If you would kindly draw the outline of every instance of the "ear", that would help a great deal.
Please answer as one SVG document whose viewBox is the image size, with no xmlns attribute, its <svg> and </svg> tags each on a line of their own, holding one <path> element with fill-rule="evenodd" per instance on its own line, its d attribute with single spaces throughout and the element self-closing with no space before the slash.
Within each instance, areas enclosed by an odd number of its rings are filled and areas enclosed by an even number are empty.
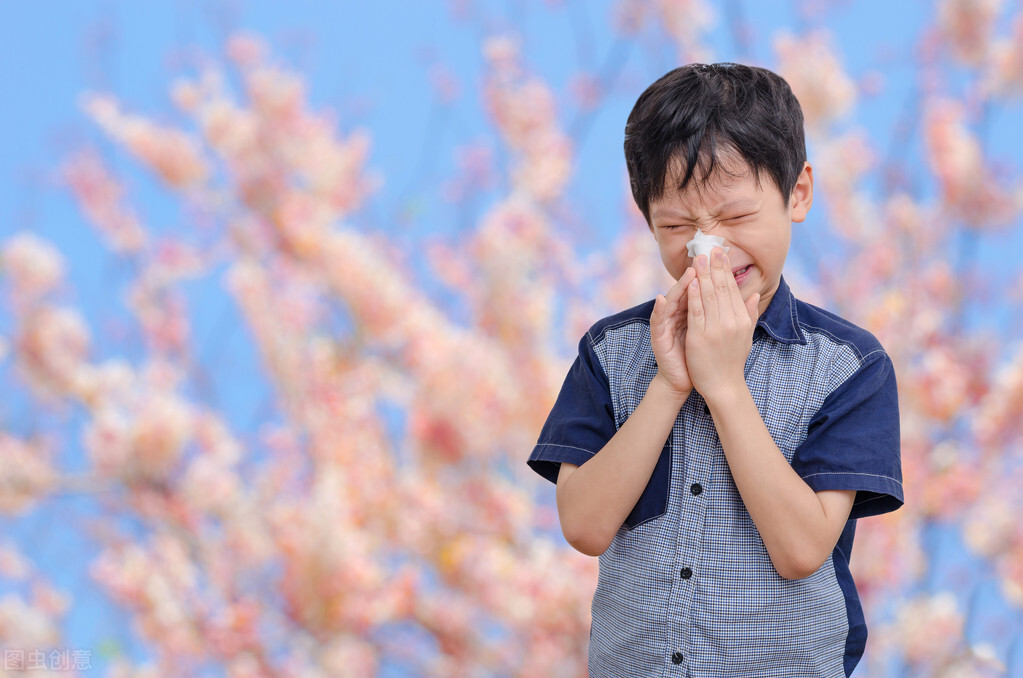
<svg viewBox="0 0 1023 678">
<path fill-rule="evenodd" d="M 805 162 L 804 167 L 797 180 L 790 197 L 790 206 L 791 220 L 797 224 L 804 221 L 812 205 L 813 199 L 813 172 L 812 167 L 809 162 Z"/>
</svg>

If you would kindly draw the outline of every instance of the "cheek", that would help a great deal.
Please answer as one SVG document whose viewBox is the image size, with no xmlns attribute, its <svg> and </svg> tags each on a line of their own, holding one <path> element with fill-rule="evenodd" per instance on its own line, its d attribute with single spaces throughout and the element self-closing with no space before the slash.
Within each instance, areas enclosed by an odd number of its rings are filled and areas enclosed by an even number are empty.
<svg viewBox="0 0 1023 678">
<path fill-rule="evenodd" d="M 681 265 L 677 258 L 667 251 L 663 249 L 661 251 L 661 260 L 664 267 L 669 273 L 673 279 L 677 280 L 685 269 L 684 267 L 680 267 Z"/>
<path fill-rule="evenodd" d="M 691 238 L 670 236 L 659 239 L 657 243 L 661 259 L 665 266 L 670 270 L 678 269 L 680 276 L 691 263 L 686 245 Z"/>
</svg>

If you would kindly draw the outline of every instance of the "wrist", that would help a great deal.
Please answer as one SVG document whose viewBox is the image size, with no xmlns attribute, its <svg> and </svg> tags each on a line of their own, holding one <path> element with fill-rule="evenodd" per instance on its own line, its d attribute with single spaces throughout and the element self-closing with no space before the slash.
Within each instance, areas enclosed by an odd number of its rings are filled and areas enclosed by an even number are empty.
<svg viewBox="0 0 1023 678">
<path fill-rule="evenodd" d="M 671 383 L 659 370 L 655 375 L 648 388 L 647 393 L 666 399 L 677 402 L 679 408 L 687 400 L 693 388 L 679 387 Z"/>
<path fill-rule="evenodd" d="M 741 402 L 753 398 L 743 378 L 721 381 L 712 389 L 700 393 L 712 413 L 716 410 L 723 411 L 733 408 Z"/>
</svg>

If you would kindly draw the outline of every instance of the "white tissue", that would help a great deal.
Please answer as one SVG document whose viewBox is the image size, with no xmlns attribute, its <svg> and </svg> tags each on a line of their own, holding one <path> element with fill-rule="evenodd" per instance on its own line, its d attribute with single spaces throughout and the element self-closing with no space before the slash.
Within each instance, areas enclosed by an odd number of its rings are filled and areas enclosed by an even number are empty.
<svg viewBox="0 0 1023 678">
<path fill-rule="evenodd" d="M 724 238 L 717 236 L 704 235 L 701 230 L 698 229 L 694 238 L 686 244 L 689 256 L 693 258 L 703 254 L 710 256 L 712 248 L 716 246 L 722 247 L 726 254 L 730 248 L 723 246 Z"/>
</svg>

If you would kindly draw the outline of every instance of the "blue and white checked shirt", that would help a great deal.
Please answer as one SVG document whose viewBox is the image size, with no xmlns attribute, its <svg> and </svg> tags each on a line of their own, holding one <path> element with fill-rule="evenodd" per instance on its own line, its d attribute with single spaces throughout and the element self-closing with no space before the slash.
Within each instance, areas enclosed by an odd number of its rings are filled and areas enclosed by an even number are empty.
<svg viewBox="0 0 1023 678">
<path fill-rule="evenodd" d="M 699 394 L 694 391 L 681 409 L 644 493 L 599 562 L 599 578 L 592 605 L 589 662 L 590 677 L 800 678 L 849 676 L 863 653 L 867 628 L 849 567 L 856 518 L 892 511 L 902 504 L 898 403 L 894 370 L 889 358 L 873 335 L 830 313 L 795 299 L 784 280 L 758 323 L 745 369 L 746 381 L 769 432 L 796 471 L 813 490 L 857 490 L 853 513 L 831 556 L 815 574 L 797 581 L 780 578 L 733 482 L 712 418 Z M 638 405 L 657 369 L 650 343 L 649 320 L 653 301 L 597 322 L 581 340 L 579 353 L 528 462 L 535 471 L 555 483 L 561 461 L 580 465 L 599 452 Z"/>
</svg>

